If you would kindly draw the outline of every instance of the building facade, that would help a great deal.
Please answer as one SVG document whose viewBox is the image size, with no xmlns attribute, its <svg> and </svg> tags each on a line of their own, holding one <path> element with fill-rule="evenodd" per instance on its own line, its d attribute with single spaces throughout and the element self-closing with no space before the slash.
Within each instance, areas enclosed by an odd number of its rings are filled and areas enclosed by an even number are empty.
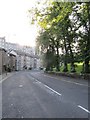
<svg viewBox="0 0 90 120">
<path fill-rule="evenodd" d="M 2 48 L 0 48 L 0 74 L 4 73 L 6 71 L 6 67 L 8 63 L 8 55 L 6 50 Z"/>
<path fill-rule="evenodd" d="M 39 68 L 40 66 L 40 61 L 39 56 L 38 58 L 35 54 L 35 48 L 33 48 L 29 46 L 22 46 L 18 44 L 14 43 L 6 42 L 5 37 L 0 37 L 0 46 L 1 48 L 6 50 L 9 55 L 7 56 L 9 56 L 8 61 L 8 63 L 9 61 L 8 66 L 10 66 L 12 70 L 16 70 L 14 69 L 19 70 L 23 70 L 33 68 L 34 69 L 35 68 Z M 12 52 L 13 50 L 14 54 Z"/>
<path fill-rule="evenodd" d="M 1 48 L 5 49 L 6 48 L 6 44 L 5 37 L 0 37 L 0 48 Z"/>
<path fill-rule="evenodd" d="M 8 66 L 9 66 L 11 71 L 15 71 L 16 69 L 16 64 L 17 66 L 16 62 L 17 58 L 17 53 L 13 51 L 11 51 L 8 53 L 9 63 L 8 61 Z"/>
</svg>

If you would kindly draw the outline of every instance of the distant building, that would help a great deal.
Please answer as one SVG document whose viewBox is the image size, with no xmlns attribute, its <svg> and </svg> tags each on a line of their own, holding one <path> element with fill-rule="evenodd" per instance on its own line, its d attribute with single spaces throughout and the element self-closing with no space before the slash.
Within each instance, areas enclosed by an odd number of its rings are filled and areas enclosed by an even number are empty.
<svg viewBox="0 0 90 120">
<path fill-rule="evenodd" d="M 31 68 L 35 69 L 33 68 L 39 68 L 40 66 L 40 60 L 38 56 L 39 55 L 36 55 L 35 51 L 35 47 L 26 46 L 22 46 L 18 44 L 14 43 L 6 42 L 5 37 L 0 37 L 0 46 L 1 48 L 6 50 L 9 55 L 9 61 L 8 59 L 9 63 L 9 66 L 11 66 L 11 69 L 14 70 L 14 69 L 18 70 L 22 70 Z M 12 50 L 13 53 L 11 53 Z M 16 54 L 16 55 L 13 54 L 17 53 Z"/>
<path fill-rule="evenodd" d="M 23 70 L 28 69 L 32 67 L 33 69 L 33 60 L 34 62 L 33 58 L 34 56 L 29 54 L 25 54 L 24 52 L 19 51 L 15 51 L 17 54 L 17 70 Z"/>
<path fill-rule="evenodd" d="M 16 64 L 17 58 L 17 53 L 14 51 L 10 51 L 8 55 L 9 59 L 8 66 L 9 66 L 11 71 L 15 71 L 16 70 L 17 62 Z"/>
<path fill-rule="evenodd" d="M 5 37 L 0 37 L 0 48 L 1 48 L 5 49 L 6 48 L 6 44 Z"/>
</svg>

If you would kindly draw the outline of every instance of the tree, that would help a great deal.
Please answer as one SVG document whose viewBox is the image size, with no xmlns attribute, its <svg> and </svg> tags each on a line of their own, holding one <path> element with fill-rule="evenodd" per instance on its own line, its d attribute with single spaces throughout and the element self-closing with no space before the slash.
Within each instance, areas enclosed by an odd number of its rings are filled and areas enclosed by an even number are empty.
<svg viewBox="0 0 90 120">
<path fill-rule="evenodd" d="M 82 58 L 84 62 L 84 66 L 83 64 L 84 68 L 84 71 L 82 72 L 89 73 L 90 73 L 90 67 L 89 63 L 90 59 L 90 3 L 89 5 L 90 1 L 89 3 L 78 3 L 76 7 L 78 8 L 73 11 L 75 11 L 74 14 L 76 16 L 77 20 L 77 25 L 80 26 L 80 29 L 78 29 L 78 35 L 79 39 L 78 42 Z"/>
<path fill-rule="evenodd" d="M 48 4 L 50 5 L 45 6 L 44 5 L 42 9 L 35 8 L 33 11 L 32 9 L 33 17 L 32 21 L 34 22 L 37 21 L 38 25 L 39 25 L 42 32 L 40 32 L 40 35 L 37 40 L 39 43 L 39 47 L 41 46 L 43 53 L 46 56 L 47 62 L 47 66 L 49 66 L 48 64 L 51 64 L 51 67 L 55 66 L 57 70 L 58 71 L 59 71 L 60 55 L 59 49 L 61 48 L 63 52 L 63 60 L 61 57 L 61 61 L 62 59 L 64 64 L 64 70 L 62 71 L 67 72 L 68 70 L 67 65 L 68 61 L 68 59 L 71 64 L 71 72 L 75 72 L 75 64 L 74 66 L 75 59 L 78 56 L 85 56 L 80 60 L 84 61 L 84 72 L 86 73 L 90 72 L 89 68 L 90 52 L 90 12 L 90 5 L 87 3 L 77 3 L 71 2 L 73 3 L 68 2 L 62 3 L 64 2 L 52 2 Z M 49 57 L 50 56 L 49 55 L 53 56 L 54 61 L 52 61 L 52 57 Z M 81 30 L 81 26 L 84 30 L 82 32 Z M 49 62 L 48 59 L 48 57 L 49 58 Z M 77 48 L 76 46 L 77 44 Z M 82 44 L 83 43 L 85 44 Z M 47 52 L 44 52 L 45 51 Z M 53 62 L 50 62 L 51 61 Z"/>
</svg>

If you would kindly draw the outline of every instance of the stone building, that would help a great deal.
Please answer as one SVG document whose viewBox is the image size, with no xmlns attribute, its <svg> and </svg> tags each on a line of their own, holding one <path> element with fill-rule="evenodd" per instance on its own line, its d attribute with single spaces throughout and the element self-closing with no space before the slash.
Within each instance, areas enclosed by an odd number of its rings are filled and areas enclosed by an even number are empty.
<svg viewBox="0 0 90 120">
<path fill-rule="evenodd" d="M 1 48 L 5 49 L 6 45 L 5 37 L 0 37 L 0 48 Z"/>
<path fill-rule="evenodd" d="M 15 71 L 16 69 L 16 62 L 17 58 L 16 60 L 17 55 L 16 52 L 12 51 L 11 50 L 8 54 L 8 60 L 9 58 L 8 63 L 8 67 L 9 67 L 11 71 Z"/>
<path fill-rule="evenodd" d="M 35 47 L 26 46 L 22 46 L 18 44 L 14 43 L 6 42 L 5 37 L 0 37 L 0 47 L 4 49 L 8 52 L 8 57 L 7 61 L 9 62 L 8 65 L 9 66 L 11 66 L 12 71 L 14 69 L 18 70 L 22 70 L 32 68 L 39 68 L 40 66 L 40 61 L 39 56 L 38 58 L 35 54 Z M 13 54 L 9 52 L 12 51 L 16 52 L 17 55 L 13 55 Z M 16 62 L 16 67 L 15 64 L 15 60 Z M 12 65 L 13 62 L 14 65 Z M 17 68 L 14 68 L 15 67 Z"/>
<path fill-rule="evenodd" d="M 6 71 L 6 67 L 8 63 L 8 58 L 7 51 L 5 49 L 1 48 L 0 49 L 0 74 L 4 73 Z"/>
<path fill-rule="evenodd" d="M 15 51 L 17 54 L 17 70 L 23 70 L 27 69 L 34 68 L 34 56 L 27 53 L 26 53 L 19 51 Z"/>
</svg>

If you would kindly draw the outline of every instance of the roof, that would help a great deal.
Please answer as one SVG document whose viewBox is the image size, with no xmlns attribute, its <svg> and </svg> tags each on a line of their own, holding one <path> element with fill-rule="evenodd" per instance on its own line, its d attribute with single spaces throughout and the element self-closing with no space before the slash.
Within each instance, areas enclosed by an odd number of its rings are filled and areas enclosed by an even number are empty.
<svg viewBox="0 0 90 120">
<path fill-rule="evenodd" d="M 9 54 L 16 56 L 17 56 L 17 53 L 16 52 L 12 50 Z"/>
<path fill-rule="evenodd" d="M 33 58 L 40 58 L 36 55 L 35 55 L 23 52 L 18 50 L 14 50 L 17 54 L 18 55 L 27 56 Z"/>
</svg>

